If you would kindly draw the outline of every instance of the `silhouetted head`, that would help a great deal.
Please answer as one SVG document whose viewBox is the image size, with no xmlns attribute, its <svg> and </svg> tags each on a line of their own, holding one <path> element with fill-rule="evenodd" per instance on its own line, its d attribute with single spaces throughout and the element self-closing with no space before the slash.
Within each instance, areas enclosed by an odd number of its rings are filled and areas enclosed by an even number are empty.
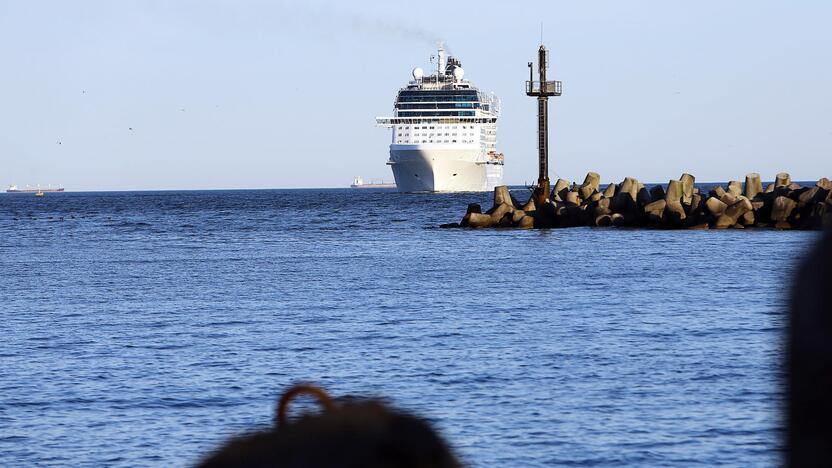
<svg viewBox="0 0 832 468">
<path fill-rule="evenodd" d="M 787 464 L 794 467 L 815 466 L 828 466 L 832 461 L 832 232 L 827 232 L 802 264 L 793 287 L 790 316 L 787 365 L 787 423 Z"/>
<path fill-rule="evenodd" d="M 457 467 L 461 466 L 447 445 L 426 421 L 389 407 L 376 399 L 335 401 L 317 387 L 302 385 L 293 387 L 283 395 L 279 404 L 277 428 L 232 439 L 198 466 L 206 468 L 229 467 L 345 467 L 388 468 Z M 320 413 L 306 414 L 294 421 L 289 421 L 287 415 L 289 402 L 296 396 L 302 394 L 314 396 L 324 408 Z"/>
</svg>

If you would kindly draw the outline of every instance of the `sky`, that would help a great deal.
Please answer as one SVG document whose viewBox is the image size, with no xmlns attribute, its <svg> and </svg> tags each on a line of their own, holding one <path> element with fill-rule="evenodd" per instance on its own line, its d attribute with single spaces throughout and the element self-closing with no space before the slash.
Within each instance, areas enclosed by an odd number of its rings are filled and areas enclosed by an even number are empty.
<svg viewBox="0 0 832 468">
<path fill-rule="evenodd" d="M 536 102 L 524 94 L 524 82 L 541 38 L 551 51 L 549 77 L 563 81 L 564 96 L 550 99 L 550 176 L 580 181 L 590 169 L 612 183 L 631 175 L 644 182 L 663 182 L 689 171 L 700 181 L 741 180 L 747 172 L 759 172 L 768 181 L 779 171 L 789 171 L 795 181 L 832 175 L 832 1 L 582 1 L 470 2 L 186 0 L 0 1 L 0 184 L 61 184 L 68 190 L 130 190 L 346 187 L 355 176 L 393 180 L 387 162 L 390 130 L 375 126 L 375 116 L 390 116 L 397 89 L 406 84 L 415 65 L 429 70 L 436 40 L 443 40 L 477 86 L 502 98 L 502 114 L 498 124 L 498 148 L 506 154 L 505 183 L 522 184 L 536 180 Z"/>
</svg>

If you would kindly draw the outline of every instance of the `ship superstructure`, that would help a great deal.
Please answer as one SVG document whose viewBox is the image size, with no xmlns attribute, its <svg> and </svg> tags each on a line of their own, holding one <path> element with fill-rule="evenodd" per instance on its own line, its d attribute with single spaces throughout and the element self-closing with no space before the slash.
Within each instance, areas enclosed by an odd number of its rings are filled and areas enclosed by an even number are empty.
<svg viewBox="0 0 832 468">
<path fill-rule="evenodd" d="M 413 80 L 398 91 L 395 101 L 393 117 L 380 117 L 376 119 L 378 125 L 392 129 L 389 161 L 399 192 L 436 192 L 491 191 L 494 186 L 502 184 L 504 157 L 497 150 L 496 134 L 499 111 L 499 100 L 492 94 L 487 94 L 479 90 L 465 78 L 460 60 L 446 55 L 441 43 L 434 61 L 437 65 L 435 73 L 427 75 L 418 67 L 412 71 Z"/>
</svg>

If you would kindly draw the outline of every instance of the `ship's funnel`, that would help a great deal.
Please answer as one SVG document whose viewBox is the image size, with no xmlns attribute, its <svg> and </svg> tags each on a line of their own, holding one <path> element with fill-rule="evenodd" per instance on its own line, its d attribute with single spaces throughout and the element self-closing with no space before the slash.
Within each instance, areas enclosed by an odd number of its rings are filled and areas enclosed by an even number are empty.
<svg viewBox="0 0 832 468">
<path fill-rule="evenodd" d="M 438 71 L 440 74 L 445 71 L 446 65 L 446 54 L 444 46 L 444 43 L 440 41 L 437 44 L 437 59 Z"/>
</svg>

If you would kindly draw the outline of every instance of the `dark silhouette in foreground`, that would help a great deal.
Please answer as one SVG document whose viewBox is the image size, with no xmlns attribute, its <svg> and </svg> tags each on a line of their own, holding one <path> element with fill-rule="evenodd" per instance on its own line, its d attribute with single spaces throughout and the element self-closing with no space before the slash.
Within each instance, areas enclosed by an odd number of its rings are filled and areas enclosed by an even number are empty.
<svg viewBox="0 0 832 468">
<path fill-rule="evenodd" d="M 793 467 L 832 466 L 832 231 L 824 234 L 823 239 L 810 253 L 800 267 L 792 294 L 787 356 L 787 432 L 787 465 Z"/>
<path fill-rule="evenodd" d="M 307 385 L 299 385 L 288 389 L 279 402 L 276 428 L 239 437 L 231 440 L 197 466 L 205 468 L 232 467 L 337 467 L 398 468 L 457 467 L 461 465 L 441 437 L 423 420 L 391 408 L 379 401 L 370 399 L 332 400 L 322 389 Z M 306 414 L 291 422 L 287 415 L 290 402 L 298 395 L 308 395 L 317 399 L 323 409 L 320 413 Z"/>
</svg>

